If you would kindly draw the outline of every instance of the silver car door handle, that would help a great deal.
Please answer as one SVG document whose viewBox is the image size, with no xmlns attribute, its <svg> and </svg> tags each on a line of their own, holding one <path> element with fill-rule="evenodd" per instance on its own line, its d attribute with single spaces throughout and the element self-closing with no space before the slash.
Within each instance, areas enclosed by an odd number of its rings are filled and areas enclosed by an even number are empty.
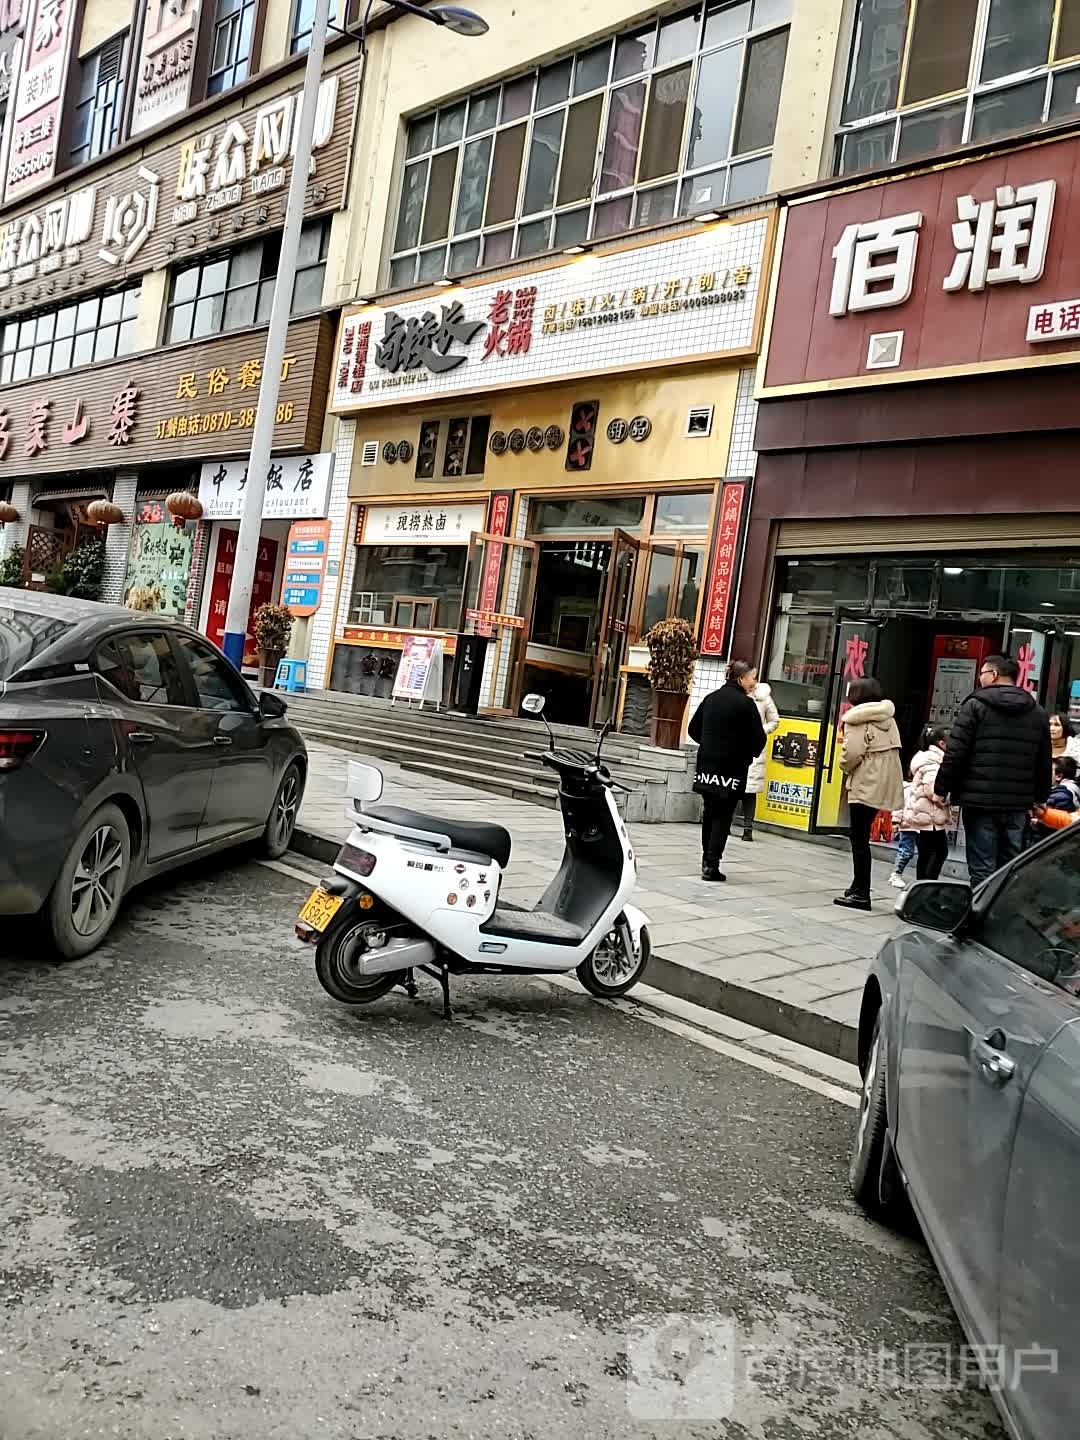
<svg viewBox="0 0 1080 1440">
<path fill-rule="evenodd" d="M 993 1083 L 1003 1085 L 1014 1077 L 1016 1070 L 1016 1062 L 1009 1056 L 993 1046 L 986 1039 L 975 1041 L 973 1049 L 974 1057 L 984 1075 Z"/>
<path fill-rule="evenodd" d="M 213 744 L 220 747 L 227 747 L 232 745 L 232 739 L 226 736 L 218 735 L 213 738 Z"/>
<path fill-rule="evenodd" d="M 128 739 L 133 743 L 143 745 L 155 743 L 156 737 L 153 733 L 137 730 L 129 732 Z"/>
</svg>

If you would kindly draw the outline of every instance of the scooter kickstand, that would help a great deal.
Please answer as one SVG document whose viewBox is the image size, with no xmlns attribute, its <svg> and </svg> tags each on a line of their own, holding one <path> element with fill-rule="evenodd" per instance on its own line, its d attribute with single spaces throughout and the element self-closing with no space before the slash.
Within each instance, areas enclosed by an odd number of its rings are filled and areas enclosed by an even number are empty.
<svg viewBox="0 0 1080 1440">
<path fill-rule="evenodd" d="M 415 999 L 418 994 L 418 990 L 413 971 L 410 967 L 406 972 L 402 985 L 410 999 Z"/>
<path fill-rule="evenodd" d="M 452 1012 L 450 998 L 450 988 L 449 971 L 444 964 L 440 969 L 439 976 L 443 997 L 443 1018 L 447 1021 L 452 1020 Z"/>
</svg>

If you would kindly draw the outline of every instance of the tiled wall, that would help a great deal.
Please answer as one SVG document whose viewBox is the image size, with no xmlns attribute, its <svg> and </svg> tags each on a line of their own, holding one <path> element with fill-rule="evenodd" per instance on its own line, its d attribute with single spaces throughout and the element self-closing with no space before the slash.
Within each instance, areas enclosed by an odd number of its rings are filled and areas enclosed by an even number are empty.
<svg viewBox="0 0 1080 1440">
<path fill-rule="evenodd" d="M 327 559 L 332 563 L 342 562 L 340 577 L 327 576 L 322 603 L 312 621 L 308 658 L 309 683 L 311 688 L 323 688 L 327 684 L 335 611 L 338 615 L 337 634 L 341 634 L 346 620 L 355 562 L 355 546 L 344 544 L 350 515 L 348 493 L 353 460 L 356 423 L 349 419 L 340 419 L 337 428 L 328 512 L 331 527 Z"/>
<path fill-rule="evenodd" d="M 104 603 L 122 604 L 135 509 L 138 474 L 134 471 L 120 471 L 116 473 L 112 489 L 112 499 L 124 514 L 124 523 L 109 526 L 106 539 L 105 562 L 101 598 Z"/>
<path fill-rule="evenodd" d="M 754 434 L 756 422 L 756 402 L 753 396 L 756 372 L 753 368 L 746 368 L 740 371 L 726 474 L 731 479 L 753 476 L 757 457 L 753 447 Z"/>
</svg>

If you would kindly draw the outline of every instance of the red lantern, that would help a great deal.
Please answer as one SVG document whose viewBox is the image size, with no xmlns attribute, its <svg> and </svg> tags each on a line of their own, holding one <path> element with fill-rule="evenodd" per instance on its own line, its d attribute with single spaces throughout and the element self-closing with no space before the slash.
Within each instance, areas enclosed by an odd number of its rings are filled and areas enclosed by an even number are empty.
<svg viewBox="0 0 1080 1440">
<path fill-rule="evenodd" d="M 87 518 L 92 524 L 103 527 L 123 523 L 125 518 L 122 510 L 113 501 L 105 499 L 98 499 L 88 504 L 86 512 Z"/>
<path fill-rule="evenodd" d="M 0 501 L 0 526 L 18 521 L 19 517 L 19 513 L 14 505 L 8 501 Z"/>
<path fill-rule="evenodd" d="M 181 529 L 186 521 L 197 521 L 203 516 L 203 506 L 200 500 L 195 495 L 188 491 L 178 491 L 169 495 L 166 501 L 166 508 L 173 517 L 174 524 Z"/>
</svg>

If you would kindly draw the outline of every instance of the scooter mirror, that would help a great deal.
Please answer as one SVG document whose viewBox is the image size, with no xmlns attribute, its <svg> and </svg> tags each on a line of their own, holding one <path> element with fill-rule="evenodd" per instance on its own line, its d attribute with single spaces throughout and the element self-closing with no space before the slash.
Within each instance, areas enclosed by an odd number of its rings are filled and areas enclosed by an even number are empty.
<svg viewBox="0 0 1080 1440">
<path fill-rule="evenodd" d="M 351 800 L 369 803 L 377 801 L 382 796 L 384 783 L 382 772 L 374 766 L 350 759 L 347 765 L 347 777 L 346 794 Z"/>
<path fill-rule="evenodd" d="M 525 712 L 535 715 L 541 715 L 544 709 L 546 701 L 544 696 L 536 693 L 530 693 L 524 697 L 521 703 L 521 707 Z"/>
<path fill-rule="evenodd" d="M 610 718 L 604 724 L 600 730 L 595 755 L 596 760 L 599 760 L 603 744 L 607 736 L 613 728 L 613 723 Z"/>
</svg>

